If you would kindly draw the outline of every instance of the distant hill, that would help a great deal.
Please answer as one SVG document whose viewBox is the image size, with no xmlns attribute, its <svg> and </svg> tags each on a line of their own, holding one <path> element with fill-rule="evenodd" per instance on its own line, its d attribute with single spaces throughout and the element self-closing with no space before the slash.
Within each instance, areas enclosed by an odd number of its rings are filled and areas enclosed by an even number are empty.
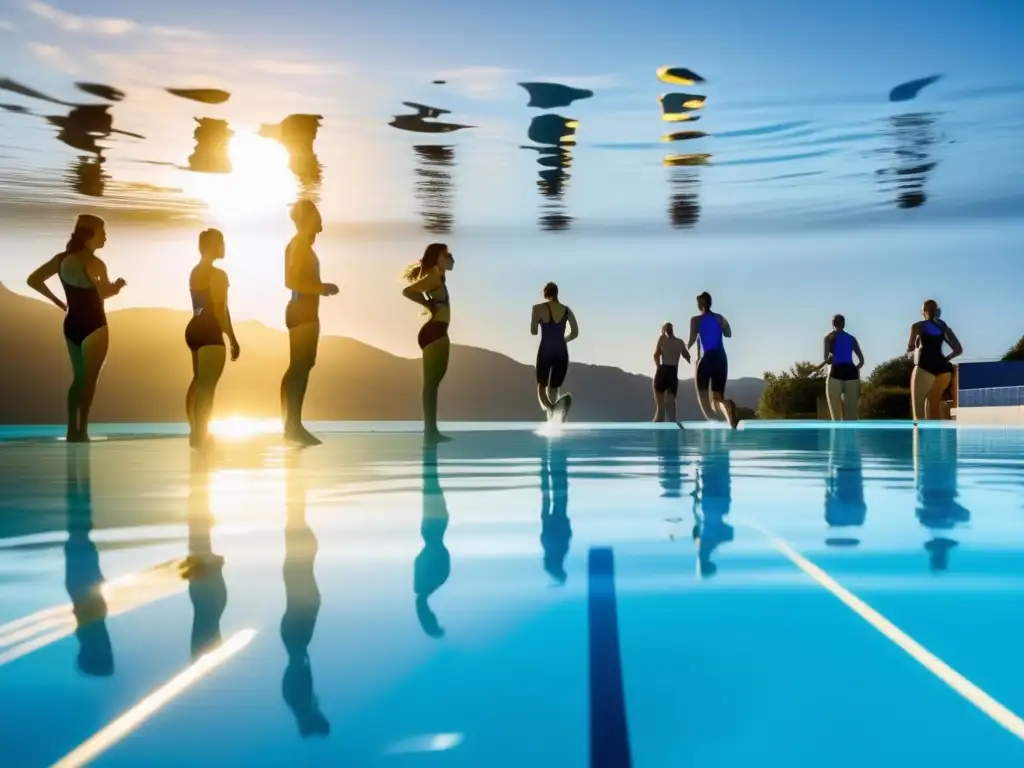
<svg viewBox="0 0 1024 768">
<path fill-rule="evenodd" d="M 190 314 L 166 309 L 127 309 L 108 312 L 112 344 L 91 417 L 98 422 L 184 422 L 184 395 L 191 376 L 190 358 L 182 336 Z M 4 364 L 0 384 L 0 423 L 63 423 L 70 370 L 61 328 L 62 314 L 45 302 L 17 294 L 0 284 L 0 356 Z M 420 418 L 420 359 L 401 358 L 346 337 L 324 336 L 306 399 L 305 417 L 310 420 L 416 420 Z M 453 344 L 451 364 L 440 394 L 440 418 L 451 421 L 529 421 L 539 418 L 532 368 L 489 350 Z M 288 361 L 287 335 L 256 322 L 242 322 L 235 327 L 244 351 L 238 363 L 228 364 L 218 392 L 216 411 L 221 415 L 236 413 L 257 417 L 278 417 L 280 380 Z M 650 378 L 611 367 L 572 363 L 566 385 L 574 395 L 573 419 L 581 421 L 649 421 L 653 414 Z M 729 382 L 729 393 L 740 405 L 755 407 L 764 383 L 759 379 L 745 378 Z M 685 420 L 701 418 L 691 379 L 681 382 L 679 417 Z"/>
</svg>

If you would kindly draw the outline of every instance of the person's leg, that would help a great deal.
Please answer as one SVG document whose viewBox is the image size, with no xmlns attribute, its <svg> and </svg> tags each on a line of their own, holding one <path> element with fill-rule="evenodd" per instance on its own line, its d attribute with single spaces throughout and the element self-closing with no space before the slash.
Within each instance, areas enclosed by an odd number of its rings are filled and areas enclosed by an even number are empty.
<svg viewBox="0 0 1024 768">
<path fill-rule="evenodd" d="M 952 373 L 944 373 L 935 377 L 934 383 L 928 393 L 925 407 L 927 420 L 940 420 L 942 417 L 942 410 L 943 396 L 951 381 Z"/>
<path fill-rule="evenodd" d="M 724 398 L 728 374 L 728 363 L 724 357 L 715 361 L 711 385 L 714 402 L 716 410 L 720 412 L 733 429 L 737 427 L 738 421 L 736 405 L 733 400 Z"/>
<path fill-rule="evenodd" d="M 215 390 L 224 368 L 226 359 L 226 348 L 221 345 L 208 345 L 200 348 L 197 353 L 198 360 L 194 410 L 195 427 L 189 444 L 196 448 L 202 448 L 207 444 L 209 433 L 209 424 L 213 410 Z"/>
<path fill-rule="evenodd" d="M 553 360 L 551 364 L 549 384 L 547 390 L 547 396 L 549 401 L 553 406 L 557 403 L 560 396 L 560 390 L 566 377 L 568 368 L 568 358 Z"/>
<path fill-rule="evenodd" d="M 708 358 L 702 358 L 697 365 L 694 381 L 696 390 L 697 399 L 703 415 L 706 420 L 716 420 L 717 416 L 715 408 L 713 407 L 709 390 L 710 384 L 710 377 L 708 373 L 709 363 Z"/>
<path fill-rule="evenodd" d="M 65 337 L 67 347 L 72 368 L 73 379 L 67 393 L 67 424 L 66 441 L 76 441 L 80 433 L 79 416 L 79 403 L 84 380 L 84 361 L 81 348 Z"/>
<path fill-rule="evenodd" d="M 860 381 L 858 378 L 843 382 L 842 400 L 843 398 L 843 421 L 853 421 L 858 420 L 859 397 L 860 391 Z"/>
<path fill-rule="evenodd" d="M 677 422 L 676 397 L 672 390 L 667 390 L 664 395 L 665 421 L 672 422 Z"/>
<path fill-rule="evenodd" d="M 830 417 L 832 421 L 840 421 L 842 417 L 843 382 L 830 376 L 827 380 L 826 389 L 826 396 Z"/>
<path fill-rule="evenodd" d="M 912 417 L 914 421 L 924 420 L 926 417 L 925 407 L 928 395 L 936 378 L 932 374 L 925 371 L 916 365 L 912 371 L 911 380 L 911 395 Z"/>
<path fill-rule="evenodd" d="M 302 411 L 310 374 L 316 362 L 320 329 L 320 322 L 308 322 L 297 325 L 290 329 L 290 355 L 291 363 L 285 375 L 286 412 L 285 425 L 285 436 L 311 445 L 320 443 L 302 424 Z"/>
<path fill-rule="evenodd" d="M 540 404 L 546 415 L 550 418 L 554 404 L 547 394 L 547 390 L 551 375 L 551 368 L 550 361 L 544 356 L 538 354 L 536 365 L 537 395 Z"/>
<path fill-rule="evenodd" d="M 185 404 L 187 420 L 190 428 L 190 439 L 195 430 L 195 394 L 198 376 L 198 356 L 196 350 L 190 349 L 190 353 L 192 365 L 192 378 L 186 394 Z"/>
<path fill-rule="evenodd" d="M 656 424 L 665 420 L 665 405 L 666 393 L 655 388 L 654 388 L 653 392 L 655 404 L 655 414 L 653 420 Z"/>
<path fill-rule="evenodd" d="M 78 438 L 82 440 L 88 440 L 88 431 L 89 417 L 99 377 L 106 358 L 109 346 L 109 334 L 107 326 L 103 326 L 92 333 L 84 339 L 81 346 L 83 362 L 83 383 L 81 389 L 78 407 Z"/>
<path fill-rule="evenodd" d="M 451 439 L 440 434 L 437 419 L 439 387 L 447 371 L 450 353 L 450 340 L 447 335 L 428 344 L 423 350 L 423 388 L 422 399 L 424 422 L 424 432 L 425 438 L 433 442 Z"/>
</svg>

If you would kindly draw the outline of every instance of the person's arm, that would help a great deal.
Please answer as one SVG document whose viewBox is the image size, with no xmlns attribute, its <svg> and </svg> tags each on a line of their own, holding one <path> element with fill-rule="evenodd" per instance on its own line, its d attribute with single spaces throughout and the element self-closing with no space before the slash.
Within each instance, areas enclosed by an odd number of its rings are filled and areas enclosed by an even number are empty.
<svg viewBox="0 0 1024 768">
<path fill-rule="evenodd" d="M 531 313 L 531 324 L 530 329 L 531 335 L 538 336 L 540 322 L 539 313 L 539 309 L 537 305 L 533 305 Z"/>
<path fill-rule="evenodd" d="M 338 287 L 331 283 L 325 283 L 311 276 L 315 271 L 308 268 L 308 260 L 315 257 L 309 247 L 300 246 L 290 247 L 286 252 L 286 267 L 285 284 L 288 289 L 303 294 L 326 296 L 338 294 Z"/>
<path fill-rule="evenodd" d="M 214 270 L 211 275 L 210 290 L 216 318 L 223 333 L 228 337 L 231 347 L 231 356 L 233 361 L 238 358 L 240 350 L 230 315 L 228 303 L 228 295 L 229 281 L 226 273 L 220 270 Z"/>
<path fill-rule="evenodd" d="M 681 344 L 681 355 L 688 363 L 692 362 L 690 354 L 685 344 Z"/>
<path fill-rule="evenodd" d="M 858 342 L 855 337 L 853 340 L 853 351 L 856 356 L 858 360 L 857 364 L 857 368 L 860 369 L 864 366 L 865 360 Z"/>
<path fill-rule="evenodd" d="M 943 323 L 946 341 L 952 349 L 951 354 L 947 355 L 945 359 L 949 361 L 963 354 L 963 348 L 957 336 L 949 326 Z"/>
<path fill-rule="evenodd" d="M 94 256 L 87 262 L 85 270 L 86 274 L 95 287 L 101 298 L 106 299 L 118 295 L 122 289 L 126 284 L 122 277 L 112 283 L 110 281 L 106 264 L 100 259 Z"/>
<path fill-rule="evenodd" d="M 824 337 L 823 344 L 823 362 L 818 365 L 814 370 L 814 372 L 820 371 L 828 365 L 830 364 L 833 352 L 834 335 L 831 332 Z"/>
<path fill-rule="evenodd" d="M 426 308 L 430 309 L 433 303 L 426 295 L 430 292 L 437 289 L 441 284 L 440 276 L 436 269 L 431 269 L 424 275 L 404 288 L 402 292 L 404 297 Z"/>
<path fill-rule="evenodd" d="M 46 281 L 54 276 L 58 273 L 61 259 L 61 255 L 56 255 L 41 265 L 28 276 L 27 281 L 28 286 L 39 293 L 63 311 L 67 310 L 65 303 L 58 298 L 46 285 Z"/>
<path fill-rule="evenodd" d="M 728 321 L 724 316 L 719 314 L 717 316 L 722 328 L 723 337 L 727 338 L 731 338 L 732 334 L 731 326 Z"/>
<path fill-rule="evenodd" d="M 698 317 L 692 317 L 690 321 L 690 326 L 689 339 L 686 345 L 687 350 L 691 349 L 697 340 L 698 321 Z"/>
<path fill-rule="evenodd" d="M 915 350 L 920 333 L 919 328 L 919 324 L 915 322 L 911 327 L 906 351 L 908 355 L 912 354 Z"/>
<path fill-rule="evenodd" d="M 659 337 L 654 351 L 653 358 L 656 366 L 660 366 L 662 357 L 662 337 Z"/>
<path fill-rule="evenodd" d="M 579 328 L 577 320 L 572 310 L 567 308 L 567 319 L 570 326 L 571 324 L 571 330 L 569 334 L 566 338 L 567 343 L 576 339 L 579 334 Z"/>
</svg>

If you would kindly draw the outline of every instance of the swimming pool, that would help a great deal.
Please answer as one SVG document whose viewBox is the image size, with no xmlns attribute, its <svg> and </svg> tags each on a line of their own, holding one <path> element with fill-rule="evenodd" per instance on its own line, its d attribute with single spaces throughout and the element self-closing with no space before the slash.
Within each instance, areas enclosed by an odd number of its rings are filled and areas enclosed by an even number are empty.
<svg viewBox="0 0 1024 768">
<path fill-rule="evenodd" d="M 42 438 L 0 442 L 0 729 L 5 766 L 110 765 L 581 766 L 931 766 L 1016 766 L 1024 763 L 1024 664 L 1020 663 L 1024 553 L 1024 431 L 863 424 L 855 427 L 765 422 L 733 432 L 714 425 L 658 426 L 573 425 L 559 436 L 539 436 L 524 425 L 472 425 L 432 452 L 411 431 L 328 430 L 323 447 L 302 451 L 284 448 L 272 435 L 222 443 L 212 463 L 191 454 L 182 438 L 115 439 L 77 447 Z"/>
</svg>

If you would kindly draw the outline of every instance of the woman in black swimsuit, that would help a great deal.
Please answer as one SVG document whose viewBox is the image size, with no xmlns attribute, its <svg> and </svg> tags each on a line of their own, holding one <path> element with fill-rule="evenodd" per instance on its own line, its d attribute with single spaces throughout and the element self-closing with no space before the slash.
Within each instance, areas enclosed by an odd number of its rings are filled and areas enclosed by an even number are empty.
<svg viewBox="0 0 1024 768">
<path fill-rule="evenodd" d="M 939 317 L 940 311 L 935 300 L 926 300 L 922 306 L 923 320 L 916 322 L 911 326 L 907 352 L 915 356 L 915 366 L 911 376 L 912 420 L 936 420 L 941 418 L 942 396 L 951 383 L 954 367 L 950 360 L 962 354 L 963 348 L 955 334 Z M 952 352 L 946 356 L 943 351 L 944 342 L 951 347 Z"/>
<path fill-rule="evenodd" d="M 66 313 L 63 328 L 73 372 L 73 380 L 68 392 L 67 407 L 68 417 L 67 442 L 88 442 L 88 421 L 98 379 L 108 351 L 109 337 L 103 300 L 118 294 L 126 284 L 122 278 L 110 283 L 105 263 L 95 255 L 95 251 L 103 247 L 106 241 L 105 224 L 99 217 L 83 214 L 78 217 L 74 230 L 64 250 L 36 269 L 28 278 L 28 285 L 41 294 Z M 46 280 L 58 275 L 66 295 L 66 303 L 61 301 L 46 285 Z"/>
<path fill-rule="evenodd" d="M 432 243 L 426 247 L 423 257 L 405 270 L 404 277 L 409 284 L 403 290 L 403 296 L 426 308 L 431 317 L 422 327 L 418 335 L 418 342 L 423 354 L 423 390 L 422 397 L 424 420 L 424 437 L 429 444 L 451 440 L 439 432 L 437 420 L 437 408 L 439 387 L 447 371 L 450 349 L 448 330 L 451 317 L 449 296 L 445 276 L 454 266 L 454 258 L 444 243 Z"/>
<path fill-rule="evenodd" d="M 217 229 L 207 229 L 199 235 L 200 263 L 192 270 L 189 280 L 193 314 L 185 330 L 185 341 L 191 352 L 193 375 L 186 397 L 186 409 L 190 430 L 190 445 L 194 448 L 204 447 L 208 442 L 208 427 L 213 408 L 215 389 L 223 371 L 226 356 L 223 336 L 227 335 L 231 345 L 231 360 L 237 360 L 240 352 L 228 309 L 227 298 L 229 283 L 226 273 L 214 266 L 214 262 L 225 257 L 225 244 L 223 234 Z"/>
<path fill-rule="evenodd" d="M 286 311 L 286 325 L 289 331 L 290 363 L 281 383 L 281 396 L 285 438 L 306 445 L 317 445 L 321 442 L 302 425 L 301 416 L 310 373 L 315 364 L 320 333 L 319 304 L 321 296 L 335 296 L 339 289 L 335 284 L 321 282 L 319 260 L 313 248 L 317 236 L 323 229 L 320 213 L 313 202 L 303 199 L 293 205 L 291 213 L 297 232 L 287 247 L 285 255 L 285 286 L 292 292 Z"/>
</svg>

